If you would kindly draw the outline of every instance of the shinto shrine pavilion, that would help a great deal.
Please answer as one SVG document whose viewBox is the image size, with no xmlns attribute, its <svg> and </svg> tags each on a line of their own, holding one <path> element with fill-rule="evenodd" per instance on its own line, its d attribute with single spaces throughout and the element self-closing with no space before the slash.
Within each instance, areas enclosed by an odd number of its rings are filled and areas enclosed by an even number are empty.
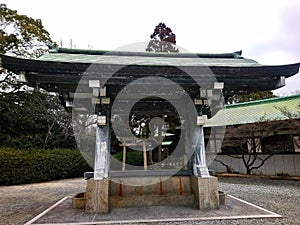
<svg viewBox="0 0 300 225">
<path fill-rule="evenodd" d="M 146 206 L 167 204 L 172 205 L 194 205 L 200 209 L 211 209 L 219 207 L 219 197 L 217 179 L 209 174 L 206 163 L 206 157 L 205 146 L 209 140 L 204 139 L 204 132 L 203 128 L 205 121 L 209 121 L 223 106 L 227 98 L 235 94 L 243 94 L 255 91 L 273 90 L 285 86 L 285 79 L 299 72 L 299 63 L 286 65 L 262 65 L 253 60 L 244 58 L 241 51 L 219 54 L 160 53 L 103 51 L 54 48 L 37 59 L 25 59 L 1 54 L 1 66 L 24 77 L 29 86 L 42 88 L 50 92 L 60 93 L 62 103 L 76 111 L 92 108 L 92 113 L 98 116 L 93 177 L 87 181 L 86 204 L 86 211 L 93 213 L 105 213 L 112 207 Z M 159 163 L 163 160 L 161 144 L 157 145 L 157 162 L 159 166 L 147 166 L 146 152 L 152 143 L 143 140 L 140 145 L 144 155 L 144 165 L 143 170 L 135 173 L 125 170 L 125 160 L 124 156 L 122 170 L 117 173 L 110 170 L 110 126 L 116 115 L 127 115 L 131 114 L 163 118 L 171 115 L 176 117 L 181 123 L 181 133 L 178 139 L 184 139 L 182 143 L 178 143 L 180 150 L 176 153 L 181 159 L 179 164 L 182 168 L 175 172 L 170 169 L 164 170 Z M 119 139 L 120 145 L 124 147 L 124 151 L 138 141 L 135 136 L 133 142 L 127 143 L 125 137 Z M 151 180 L 150 185 L 129 186 L 137 180 Z M 128 105 L 135 105 L 129 113 L 127 109 Z M 113 108 L 116 102 L 118 107 Z"/>
</svg>

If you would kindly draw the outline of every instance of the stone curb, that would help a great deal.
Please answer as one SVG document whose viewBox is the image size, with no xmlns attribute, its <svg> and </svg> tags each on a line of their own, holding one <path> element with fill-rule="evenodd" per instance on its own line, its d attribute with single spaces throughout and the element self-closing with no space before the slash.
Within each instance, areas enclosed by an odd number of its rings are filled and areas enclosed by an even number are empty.
<svg viewBox="0 0 300 225">
<path fill-rule="evenodd" d="M 238 174 L 232 173 L 234 174 L 228 173 L 216 173 L 215 176 L 218 177 L 224 177 L 224 178 L 228 177 L 245 178 L 249 178 L 266 179 L 283 180 L 289 180 L 296 181 L 300 181 L 300 176 L 283 176 L 265 175 L 254 175 L 242 174 Z"/>
</svg>

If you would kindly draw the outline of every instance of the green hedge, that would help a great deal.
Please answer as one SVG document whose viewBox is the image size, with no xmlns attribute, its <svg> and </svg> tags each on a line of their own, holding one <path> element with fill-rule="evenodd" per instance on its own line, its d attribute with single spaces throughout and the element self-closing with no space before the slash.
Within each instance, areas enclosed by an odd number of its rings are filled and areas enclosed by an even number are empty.
<svg viewBox="0 0 300 225">
<path fill-rule="evenodd" d="M 141 151 L 128 151 L 126 154 L 126 164 L 128 164 L 136 166 L 143 166 L 143 152 Z M 121 162 L 122 162 L 123 158 L 123 152 L 118 152 L 113 155 L 114 159 L 115 158 Z"/>
<path fill-rule="evenodd" d="M 83 177 L 84 172 L 92 170 L 83 158 L 78 150 L 62 149 L 42 150 L 38 149 L 26 150 L 19 150 L 11 148 L 0 148 L 0 184 L 19 184 L 40 182 L 66 178 Z"/>
</svg>

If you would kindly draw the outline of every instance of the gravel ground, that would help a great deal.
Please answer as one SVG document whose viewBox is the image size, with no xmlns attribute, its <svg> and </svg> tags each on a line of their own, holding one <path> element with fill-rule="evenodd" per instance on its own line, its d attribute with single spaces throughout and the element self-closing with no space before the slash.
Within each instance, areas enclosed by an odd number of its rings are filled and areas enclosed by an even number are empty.
<svg viewBox="0 0 300 225">
<path fill-rule="evenodd" d="M 280 225 L 300 224 L 300 181 L 277 180 L 254 178 L 227 178 L 219 178 L 219 189 L 224 192 L 259 206 L 283 216 L 283 218 L 255 219 L 231 220 L 206 221 L 201 223 L 198 221 L 182 223 L 172 223 L 173 224 L 192 224 L 215 225 L 223 225 L 227 224 L 238 225 L 242 224 L 249 225 Z M 160 225 L 171 224 L 171 223 L 159 223 Z"/>
<path fill-rule="evenodd" d="M 283 216 L 283 218 L 230 220 L 200 221 L 189 222 L 167 223 L 158 223 L 162 225 L 166 224 L 202 224 L 206 225 L 225 224 L 282 224 L 286 225 L 293 224 L 300 224 L 300 181 L 275 180 L 254 178 L 231 178 L 219 178 L 219 189 L 227 193 L 270 210 Z M 82 179 L 72 179 L 70 180 L 63 180 L 37 184 L 10 186 L 4 186 L 0 187 L 0 225 L 23 224 L 31 219 L 65 196 L 70 195 L 84 191 L 86 182 Z"/>
<path fill-rule="evenodd" d="M 44 183 L 30 184 L 26 185 L 4 186 L 0 186 L 0 225 L 15 225 L 23 224 L 30 220 L 48 208 L 59 200 L 66 196 L 73 195 L 77 193 L 81 192 L 85 190 L 85 179 L 68 179 L 66 180 L 55 181 Z"/>
</svg>

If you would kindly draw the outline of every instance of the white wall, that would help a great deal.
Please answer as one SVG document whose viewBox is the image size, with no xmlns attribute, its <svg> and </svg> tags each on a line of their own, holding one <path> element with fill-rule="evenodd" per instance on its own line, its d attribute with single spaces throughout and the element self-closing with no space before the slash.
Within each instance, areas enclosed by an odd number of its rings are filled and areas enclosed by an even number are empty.
<svg viewBox="0 0 300 225">
<path fill-rule="evenodd" d="M 275 155 L 268 159 L 262 167 L 258 169 L 253 171 L 252 173 L 258 174 L 271 175 L 276 175 L 279 173 L 287 173 L 290 175 L 295 175 L 300 176 L 300 154 L 282 154 L 278 155 Z M 225 155 L 218 155 L 215 159 L 219 160 L 232 167 L 234 172 L 245 173 L 246 173 L 246 170 L 241 159 L 232 158 L 232 157 Z M 221 164 L 221 163 L 214 161 L 213 161 L 211 165 L 208 167 L 211 169 L 216 171 L 214 172 L 226 172 L 226 167 Z M 265 157 L 268 155 L 260 155 L 260 157 Z"/>
</svg>

